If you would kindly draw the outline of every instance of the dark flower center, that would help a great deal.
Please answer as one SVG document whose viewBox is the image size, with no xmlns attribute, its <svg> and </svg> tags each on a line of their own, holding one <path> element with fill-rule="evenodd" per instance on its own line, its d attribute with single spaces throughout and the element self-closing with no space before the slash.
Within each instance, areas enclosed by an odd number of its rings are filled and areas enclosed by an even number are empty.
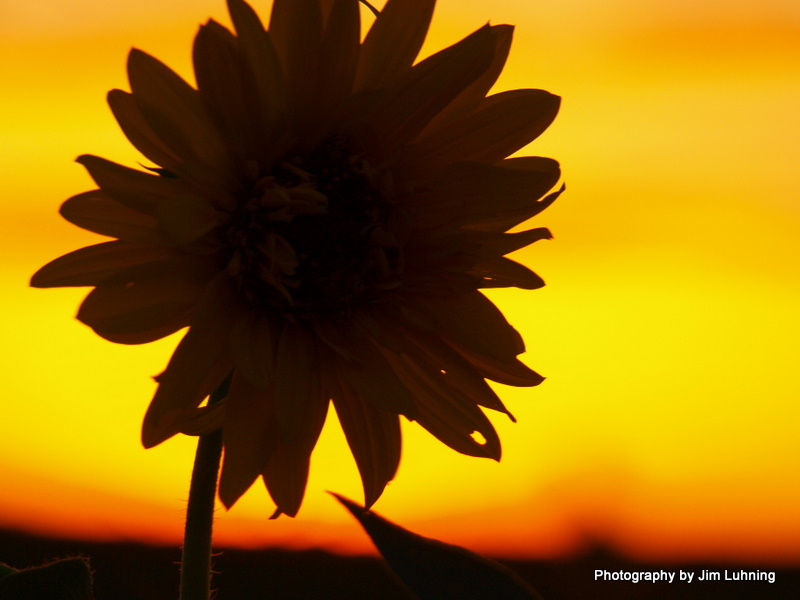
<svg viewBox="0 0 800 600">
<path fill-rule="evenodd" d="M 377 301 L 383 293 L 400 285 L 402 262 L 401 250 L 391 226 L 393 209 L 378 187 L 369 164 L 356 149 L 352 138 L 333 135 L 309 153 L 290 155 L 257 180 L 252 189 L 239 200 L 225 227 L 225 244 L 231 250 L 227 269 L 253 307 L 279 310 L 289 317 L 304 318 L 341 315 L 360 303 Z"/>
</svg>

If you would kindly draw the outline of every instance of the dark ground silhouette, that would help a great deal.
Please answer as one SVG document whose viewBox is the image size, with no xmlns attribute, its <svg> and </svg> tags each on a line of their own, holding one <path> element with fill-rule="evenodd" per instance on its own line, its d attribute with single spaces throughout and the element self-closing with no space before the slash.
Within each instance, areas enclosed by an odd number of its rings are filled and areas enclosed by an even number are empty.
<svg viewBox="0 0 800 600">
<path fill-rule="evenodd" d="M 555 561 L 502 561 L 535 587 L 545 600 L 664 600 L 668 599 L 793 600 L 800 598 L 800 564 L 794 568 L 731 564 L 651 564 L 632 562 L 609 552 L 598 549 L 578 557 Z M 388 568 L 376 557 L 344 557 L 321 551 L 244 550 L 220 549 L 214 564 L 217 574 L 214 580 L 219 589 L 218 600 L 276 599 L 281 600 L 325 599 L 330 600 L 410 600 L 410 596 L 400 588 Z M 177 600 L 179 549 L 171 547 L 153 547 L 132 543 L 102 543 L 39 538 L 9 531 L 0 531 L 0 560 L 16 568 L 35 566 L 54 559 L 78 555 L 89 556 L 94 573 L 95 600 Z M 722 572 L 748 570 L 776 571 L 776 583 L 760 582 L 657 583 L 641 582 L 637 584 L 594 581 L 594 569 L 637 571 L 692 571 L 699 574 L 702 569 Z"/>
</svg>

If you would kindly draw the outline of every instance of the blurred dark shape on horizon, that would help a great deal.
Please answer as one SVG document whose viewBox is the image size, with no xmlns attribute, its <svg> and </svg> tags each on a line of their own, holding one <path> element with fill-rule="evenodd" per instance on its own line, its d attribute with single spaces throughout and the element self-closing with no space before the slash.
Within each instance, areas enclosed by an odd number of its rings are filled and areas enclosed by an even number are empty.
<svg viewBox="0 0 800 600">
<path fill-rule="evenodd" d="M 703 563 L 652 563 L 636 562 L 599 548 L 577 557 L 546 561 L 500 561 L 534 586 L 545 600 L 701 600 L 796 600 L 800 595 L 800 567 Z M 342 556 L 319 550 L 307 551 L 216 549 L 214 587 L 220 589 L 218 600 L 248 600 L 261 596 L 284 600 L 324 599 L 333 600 L 415 600 L 400 585 L 391 571 L 377 556 Z M 148 546 L 131 542 L 105 543 L 42 538 L 0 529 L 0 561 L 18 569 L 40 565 L 58 558 L 81 555 L 89 557 L 94 574 L 95 600 L 175 600 L 179 584 L 176 564 L 180 559 L 179 547 Z M 742 569 L 776 571 L 776 583 L 763 582 L 654 583 L 642 582 L 638 584 L 594 581 L 594 569 L 639 571 L 676 570 L 699 572 L 703 569 L 715 571 Z"/>
</svg>

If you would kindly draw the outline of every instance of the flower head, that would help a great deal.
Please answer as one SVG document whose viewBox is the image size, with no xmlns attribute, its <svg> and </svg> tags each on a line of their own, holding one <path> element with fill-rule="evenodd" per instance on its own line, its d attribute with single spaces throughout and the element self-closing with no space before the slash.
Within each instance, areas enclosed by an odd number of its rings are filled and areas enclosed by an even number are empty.
<svg viewBox="0 0 800 600">
<path fill-rule="evenodd" d="M 295 515 L 304 495 L 310 457 L 332 401 L 360 472 L 367 506 L 374 502 L 397 471 L 401 445 L 399 415 L 414 421 L 461 454 L 500 459 L 500 441 L 481 407 L 509 413 L 485 380 L 530 387 L 543 379 L 516 358 L 525 349 L 520 336 L 479 289 L 512 286 L 533 290 L 544 284 L 536 274 L 504 255 L 550 235 L 545 228 L 505 233 L 547 207 L 561 191 L 544 196 L 559 180 L 558 163 L 541 157 L 505 158 L 538 136 L 556 116 L 560 99 L 542 90 L 522 89 L 485 96 L 504 66 L 513 27 L 485 25 L 458 43 L 414 64 L 429 25 L 435 0 L 389 0 L 361 43 L 358 0 L 275 0 L 268 31 L 244 0 L 227 1 L 236 33 L 211 20 L 200 28 L 194 43 L 195 88 L 147 53 L 132 49 L 127 63 L 131 92 L 112 90 L 107 100 L 126 137 L 156 166 L 136 170 L 87 154 L 78 159 L 100 188 L 69 198 L 60 211 L 70 223 L 115 239 L 72 252 L 47 264 L 32 277 L 34 287 L 91 286 L 77 317 L 106 339 L 132 345 L 156 340 L 189 326 L 163 374 L 144 420 L 142 442 L 149 448 L 180 432 L 197 434 L 223 427 L 224 452 L 219 496 L 230 507 L 261 475 L 280 513 Z M 204 399 L 230 376 L 229 392 L 223 404 L 201 408 Z"/>
</svg>

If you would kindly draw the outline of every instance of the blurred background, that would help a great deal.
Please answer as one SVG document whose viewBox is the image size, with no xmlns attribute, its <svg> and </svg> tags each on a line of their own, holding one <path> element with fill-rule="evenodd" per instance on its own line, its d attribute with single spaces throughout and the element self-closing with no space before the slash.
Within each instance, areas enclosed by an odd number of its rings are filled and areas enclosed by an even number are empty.
<svg viewBox="0 0 800 600">
<path fill-rule="evenodd" d="M 800 563 L 800 381 L 797 376 L 800 286 L 800 181 L 796 167 L 800 138 L 800 4 L 793 0 L 565 0 L 561 2 L 440 0 L 423 56 L 447 46 L 487 22 L 516 24 L 510 59 L 494 91 L 523 87 L 543 88 L 563 97 L 562 110 L 552 128 L 519 154 L 554 157 L 562 163 L 567 192 L 532 224 L 550 227 L 556 239 L 537 244 L 515 256 L 543 276 L 548 286 L 535 292 L 503 291 L 491 295 L 526 340 L 525 362 L 548 378 L 538 389 L 497 388 L 518 423 L 492 415 L 505 446 L 501 463 L 457 455 L 413 424 L 406 424 L 401 468 L 374 510 L 420 533 L 496 556 L 519 560 L 566 558 L 599 546 L 638 561 L 734 561 L 787 567 Z M 50 259 L 101 239 L 61 220 L 56 211 L 65 198 L 95 186 L 74 158 L 88 152 L 131 166 L 142 159 L 121 134 L 104 100 L 109 88 L 128 89 L 124 64 L 131 45 L 158 57 L 192 82 L 190 48 L 198 24 L 211 17 L 229 25 L 223 0 L 142 0 L 117 4 L 92 0 L 0 1 L 0 225 L 3 392 L 0 425 L 0 528 L 39 535 L 100 541 L 179 544 L 195 439 L 178 437 L 146 452 L 138 442 L 141 419 L 179 335 L 143 347 L 114 346 L 73 319 L 85 289 L 34 290 L 27 287 L 30 275 Z M 328 423 L 315 453 L 305 503 L 297 519 L 267 520 L 274 507 L 259 483 L 230 511 L 217 511 L 216 543 L 238 549 L 272 546 L 356 554 L 371 551 L 367 538 L 326 490 L 361 499 L 357 470 L 335 422 Z M 253 2 L 266 22 L 270 2 Z"/>
</svg>

